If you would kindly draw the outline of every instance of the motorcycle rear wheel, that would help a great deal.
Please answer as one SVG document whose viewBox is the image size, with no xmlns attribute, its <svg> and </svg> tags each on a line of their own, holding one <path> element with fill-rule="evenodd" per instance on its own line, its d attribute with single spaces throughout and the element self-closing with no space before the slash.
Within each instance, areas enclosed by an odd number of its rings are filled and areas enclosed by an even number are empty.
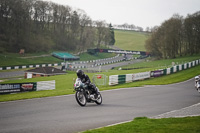
<svg viewBox="0 0 200 133">
<path fill-rule="evenodd" d="M 87 102 L 86 99 L 86 98 L 83 92 L 79 91 L 77 91 L 75 95 L 77 103 L 81 106 L 85 106 Z"/>
</svg>

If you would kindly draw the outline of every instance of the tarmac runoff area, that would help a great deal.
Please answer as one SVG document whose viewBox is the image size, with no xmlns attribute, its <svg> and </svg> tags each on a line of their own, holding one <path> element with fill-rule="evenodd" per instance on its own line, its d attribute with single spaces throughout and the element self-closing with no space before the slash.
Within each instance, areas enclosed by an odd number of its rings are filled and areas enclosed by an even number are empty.
<svg viewBox="0 0 200 133">
<path fill-rule="evenodd" d="M 196 116 L 200 116 L 200 103 L 196 103 L 198 104 L 195 104 L 191 106 L 185 108 L 179 109 L 181 110 L 176 110 L 172 111 L 159 115 L 151 117 L 149 117 L 154 119 L 167 118 L 176 118 L 185 117 Z"/>
</svg>

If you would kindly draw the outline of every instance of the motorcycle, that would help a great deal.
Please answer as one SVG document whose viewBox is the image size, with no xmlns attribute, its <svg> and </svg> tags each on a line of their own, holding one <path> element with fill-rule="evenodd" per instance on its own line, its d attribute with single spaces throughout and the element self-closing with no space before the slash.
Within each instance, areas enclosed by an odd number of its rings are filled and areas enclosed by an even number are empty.
<svg viewBox="0 0 200 133">
<path fill-rule="evenodd" d="M 195 86 L 198 92 L 200 93 L 200 77 L 198 76 L 196 76 L 195 79 Z"/>
<path fill-rule="evenodd" d="M 94 102 L 98 105 L 100 105 L 102 102 L 102 97 L 99 91 L 98 92 L 96 95 L 93 91 L 94 90 L 88 89 L 88 86 L 81 82 L 82 81 L 78 78 L 77 78 L 75 83 L 74 86 L 74 90 L 76 91 L 75 96 L 77 103 L 81 106 L 86 106 L 86 103 L 94 103 Z M 96 89 L 98 90 L 97 86 Z"/>
</svg>

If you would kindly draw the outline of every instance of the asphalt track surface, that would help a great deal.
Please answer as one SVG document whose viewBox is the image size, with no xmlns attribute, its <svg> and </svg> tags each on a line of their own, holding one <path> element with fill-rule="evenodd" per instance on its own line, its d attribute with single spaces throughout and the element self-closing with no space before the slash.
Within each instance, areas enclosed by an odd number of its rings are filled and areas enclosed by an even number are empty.
<svg viewBox="0 0 200 133">
<path fill-rule="evenodd" d="M 94 70 L 98 71 L 99 69 L 102 70 L 109 70 L 115 67 L 118 67 L 127 65 L 137 63 L 142 61 L 145 59 L 136 59 L 138 60 L 124 61 L 118 63 L 106 65 L 93 67 L 94 68 L 86 68 L 89 70 Z"/>
<path fill-rule="evenodd" d="M 19 70 L 17 71 L 5 72 L 1 72 L 0 70 L 0 78 L 8 78 L 13 77 L 24 76 L 24 74 L 25 72 L 21 70 Z"/>
<path fill-rule="evenodd" d="M 152 86 L 129 88 L 125 88 L 107 91 L 102 91 L 103 101 L 102 105 L 97 106 L 95 103 L 88 103 L 86 107 L 82 107 L 78 105 L 75 99 L 74 95 L 57 96 L 57 97 L 40 98 L 7 102 L 0 103 L 0 133 L 42 133 L 46 132 L 51 133 L 72 133 L 86 130 L 96 128 L 134 119 L 136 117 L 143 117 L 141 116 L 151 117 L 175 110 L 177 110 L 196 104 L 200 102 L 200 94 L 194 89 L 194 80 L 189 80 L 184 82 L 176 84 L 156 86 Z"/>
</svg>

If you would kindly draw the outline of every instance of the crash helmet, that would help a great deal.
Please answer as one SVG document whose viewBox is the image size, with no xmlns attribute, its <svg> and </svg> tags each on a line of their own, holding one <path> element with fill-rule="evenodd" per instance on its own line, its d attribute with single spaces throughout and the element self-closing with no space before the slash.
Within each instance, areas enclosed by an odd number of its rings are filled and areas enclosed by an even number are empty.
<svg viewBox="0 0 200 133">
<path fill-rule="evenodd" d="M 80 78 L 83 76 L 84 72 L 80 69 L 79 69 L 75 72 L 77 73 L 77 77 Z"/>
<path fill-rule="evenodd" d="M 199 80 L 199 76 L 195 76 L 195 81 L 198 81 Z"/>
</svg>

